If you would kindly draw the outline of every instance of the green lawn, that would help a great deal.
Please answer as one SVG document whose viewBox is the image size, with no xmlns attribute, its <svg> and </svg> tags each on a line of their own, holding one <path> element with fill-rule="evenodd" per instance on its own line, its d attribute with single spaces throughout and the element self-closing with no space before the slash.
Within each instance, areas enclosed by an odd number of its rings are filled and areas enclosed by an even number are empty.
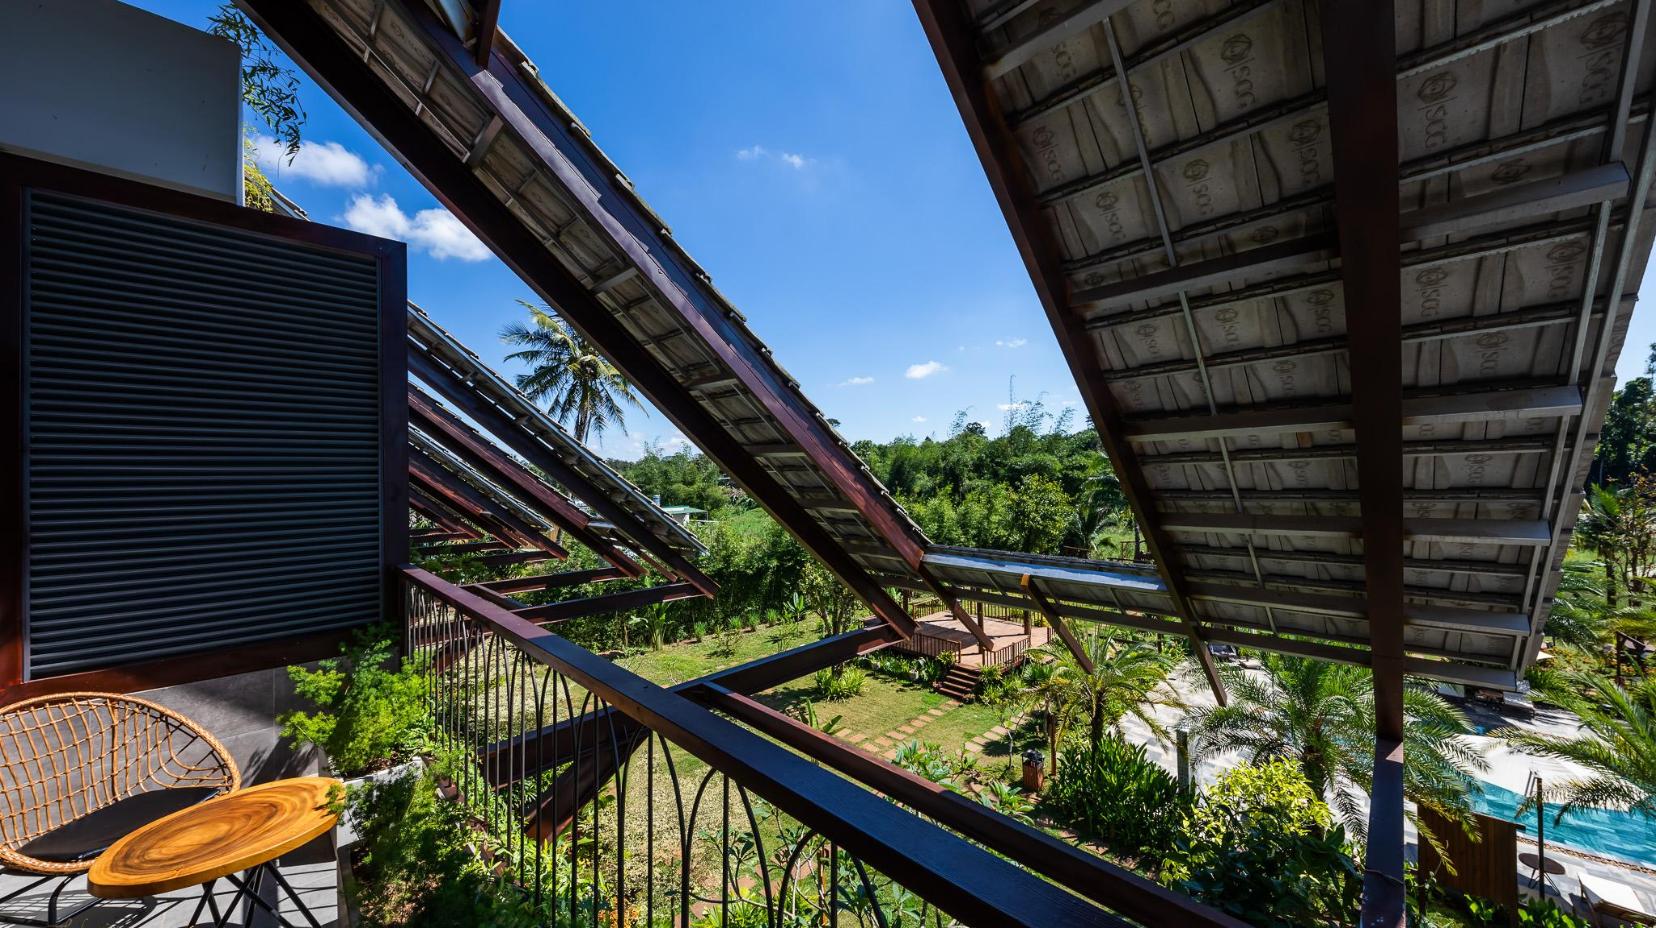
<svg viewBox="0 0 1656 928">
<path fill-rule="evenodd" d="M 810 619 L 735 635 L 721 641 L 718 637 L 669 645 L 660 650 L 632 653 L 617 663 L 662 686 L 669 686 L 816 640 L 819 634 L 817 621 Z M 850 699 L 814 704 L 819 726 L 839 715 L 839 731 L 859 732 L 873 740 L 945 703 L 946 699 L 926 684 L 897 679 L 869 670 L 863 693 Z M 1001 723 L 997 713 L 985 705 L 970 703 L 950 709 L 920 730 L 913 738 L 936 744 L 949 755 L 957 754 L 973 738 Z M 814 688 L 809 675 L 759 695 L 758 699 L 774 708 L 797 715 Z M 987 759 L 1003 760 L 1007 751 L 1004 739 L 988 744 L 982 754 Z M 1041 745 L 1038 731 L 1020 732 L 1018 749 Z"/>
<path fill-rule="evenodd" d="M 715 635 L 694 643 L 685 642 L 669 645 L 658 651 L 644 651 L 619 659 L 617 663 L 661 686 L 670 686 L 755 659 L 766 656 L 815 640 L 819 634 L 816 620 L 808 620 L 760 628 L 752 632 L 735 634 L 728 643 L 735 645 L 733 653 L 723 653 L 725 642 Z"/>
<path fill-rule="evenodd" d="M 870 672 L 863 691 L 859 696 L 843 700 L 817 703 L 815 707 L 819 725 L 825 725 L 835 716 L 841 716 L 840 729 L 859 732 L 872 738 L 884 734 L 933 708 L 944 704 L 946 698 L 931 689 L 928 685 L 896 680 Z M 792 711 L 811 696 L 813 681 L 808 677 L 787 684 L 760 695 L 757 699 L 782 711 Z"/>
</svg>

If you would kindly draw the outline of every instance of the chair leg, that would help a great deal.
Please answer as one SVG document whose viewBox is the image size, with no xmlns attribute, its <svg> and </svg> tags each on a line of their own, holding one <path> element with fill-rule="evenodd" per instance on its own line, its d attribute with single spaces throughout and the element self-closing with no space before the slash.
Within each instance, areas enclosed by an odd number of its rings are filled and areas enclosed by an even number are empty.
<svg viewBox="0 0 1656 928">
<path fill-rule="evenodd" d="M 59 881 L 48 898 L 46 919 L 20 915 L 6 915 L 3 920 L 8 923 L 33 928 L 61 928 L 102 901 L 96 898 L 90 899 L 60 917 L 58 910 L 61 895 L 78 874 L 64 876 L 46 875 L 0 898 L 0 904 L 7 903 L 26 893 L 55 879 Z"/>
</svg>

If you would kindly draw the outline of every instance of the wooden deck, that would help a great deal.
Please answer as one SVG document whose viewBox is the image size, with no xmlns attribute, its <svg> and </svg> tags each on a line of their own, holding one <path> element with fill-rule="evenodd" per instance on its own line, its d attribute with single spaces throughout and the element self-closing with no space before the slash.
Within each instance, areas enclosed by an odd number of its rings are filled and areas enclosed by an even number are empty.
<svg viewBox="0 0 1656 928">
<path fill-rule="evenodd" d="M 957 663 L 962 667 L 974 669 L 1017 661 L 1024 650 L 1044 645 L 1049 639 L 1052 630 L 1043 626 L 1033 626 L 1027 636 L 1021 624 L 988 617 L 980 620 L 995 649 L 987 657 L 975 638 L 958 619 L 946 612 L 937 612 L 919 619 L 920 630 L 913 641 L 897 645 L 900 649 L 929 656 L 940 656 L 945 652 L 953 652 Z"/>
</svg>

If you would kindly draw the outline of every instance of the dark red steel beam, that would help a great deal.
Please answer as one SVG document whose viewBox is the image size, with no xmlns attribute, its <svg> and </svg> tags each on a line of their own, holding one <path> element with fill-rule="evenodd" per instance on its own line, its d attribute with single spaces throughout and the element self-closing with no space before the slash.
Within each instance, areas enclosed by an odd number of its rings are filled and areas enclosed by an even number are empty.
<svg viewBox="0 0 1656 928">
<path fill-rule="evenodd" d="M 458 511 L 453 507 L 429 494 L 415 481 L 410 477 L 409 495 L 411 508 L 424 514 L 435 514 L 442 517 L 458 527 L 467 537 L 479 540 L 490 534 L 488 527 L 474 521 L 463 512 Z"/>
<path fill-rule="evenodd" d="M 1395 13 L 1393 0 L 1337 0 L 1322 6 L 1322 35 L 1334 172 L 1335 210 L 1349 341 L 1351 377 L 1363 539 L 1366 604 L 1376 708 L 1377 762 L 1371 800 L 1361 923 L 1366 928 L 1397 928 L 1404 923 L 1402 762 L 1404 658 L 1404 542 L 1402 349 L 1399 160 L 1396 82 Z"/>
<path fill-rule="evenodd" d="M 665 542 L 584 475 L 572 468 L 516 427 L 515 423 L 497 407 L 483 400 L 463 381 L 417 352 L 410 352 L 409 370 L 497 439 L 587 503 L 598 514 L 608 520 L 642 549 L 646 550 L 664 564 L 670 573 L 695 583 L 708 596 L 716 595 L 717 586 L 680 551 Z"/>
<path fill-rule="evenodd" d="M 559 558 L 567 558 L 567 551 L 549 538 L 538 528 L 498 503 L 422 454 L 414 453 L 409 456 L 409 470 L 411 478 L 428 491 L 476 516 L 488 519 L 507 532 L 503 538 L 524 547 L 533 547 Z"/>
<path fill-rule="evenodd" d="M 410 541 L 417 543 L 463 540 L 472 538 L 470 533 L 459 530 L 452 530 L 439 529 L 435 530 L 419 531 L 410 533 Z"/>
<path fill-rule="evenodd" d="M 449 534 L 466 538 L 477 538 L 478 533 L 452 513 L 447 512 L 423 494 L 410 490 L 410 508 L 434 524 L 445 528 Z"/>
<path fill-rule="evenodd" d="M 472 553 L 480 551 L 490 551 L 509 550 L 511 546 L 502 541 L 494 540 L 487 540 L 461 543 L 449 543 L 425 545 L 416 547 L 414 553 L 422 557 L 438 553 L 454 554 L 459 553 Z"/>
<path fill-rule="evenodd" d="M 540 563 L 557 559 L 555 557 L 544 552 L 538 551 L 516 551 L 497 554 L 486 554 L 473 559 L 478 563 L 489 566 L 499 566 L 529 563 Z"/>
<path fill-rule="evenodd" d="M 560 526 L 600 557 L 631 576 L 643 576 L 643 568 L 590 529 L 588 515 L 518 462 L 484 439 L 451 412 L 410 384 L 408 394 L 411 422 L 455 456 L 516 496 L 519 501 L 550 522 Z"/>
<path fill-rule="evenodd" d="M 744 695 L 712 685 L 690 694 L 691 698 L 732 717 L 986 847 L 1030 867 L 1067 889 L 1144 924 L 1246 928 L 1244 923 L 1032 827 L 1016 821 L 972 799 L 835 738 Z"/>
<path fill-rule="evenodd" d="M 1089 675 L 1094 672 L 1094 664 L 1085 647 L 1069 627 L 1067 622 L 1048 598 L 1037 586 L 1033 576 L 1026 574 L 1021 577 L 1020 584 L 1026 594 L 1058 634 L 1067 648 L 1083 670 Z"/>
<path fill-rule="evenodd" d="M 601 567 L 535 576 L 511 578 L 466 585 L 466 589 L 486 589 L 503 594 L 554 589 L 563 587 L 610 580 L 629 575 L 615 567 Z"/>
<path fill-rule="evenodd" d="M 902 639 L 892 628 L 875 620 L 862 629 L 813 642 L 673 686 L 670 691 L 693 696 L 701 688 L 717 685 L 727 690 L 742 693 L 757 693 L 878 649 Z M 611 718 L 615 719 L 614 731 L 623 731 L 632 722 L 609 708 L 567 719 L 526 734 L 490 745 L 485 751 L 485 759 L 514 754 L 548 758 L 566 757 L 587 751 L 611 730 Z M 487 760 L 485 769 L 510 771 L 510 765 Z M 511 781 L 495 781 L 497 788 Z"/>
<path fill-rule="evenodd" d="M 597 741 L 590 749 L 565 756 L 573 761 L 567 769 L 555 777 L 553 783 L 540 794 L 526 823 L 526 833 L 533 840 L 546 841 L 561 833 L 575 822 L 582 810 L 597 797 L 606 785 L 651 735 L 648 729 L 634 723 L 624 715 L 614 713 L 608 716 L 610 724 L 597 735 Z M 525 766 L 524 775 L 536 773 Z"/>
<path fill-rule="evenodd" d="M 241 7 L 299 64 L 348 111 L 374 132 L 450 211 L 458 217 L 546 301 L 601 350 L 639 387 L 640 391 L 833 572 L 844 580 L 884 621 L 911 635 L 914 623 L 871 574 L 816 522 L 815 517 L 730 434 L 571 272 L 560 265 L 485 184 L 412 111 L 310 6 L 278 0 L 240 0 Z M 441 24 L 430 20 L 427 10 L 416 7 L 409 12 L 435 33 L 450 59 L 481 83 L 500 81 L 529 102 L 530 135 L 541 139 L 565 137 L 566 130 L 524 83 L 516 61 L 505 61 L 497 47 L 485 77 Z M 733 324 L 721 312 L 709 311 L 696 321 L 728 332 Z M 713 339 L 714 349 L 735 350 L 727 336 Z M 769 370 L 760 358 L 747 358 L 742 367 Z M 816 424 L 817 436 L 827 442 L 826 426 Z M 875 491 L 865 482 L 865 497 Z"/>
<path fill-rule="evenodd" d="M 417 490 L 438 500 L 459 512 L 487 535 L 516 547 L 532 547 L 527 535 L 495 517 L 487 508 L 479 502 L 480 495 L 473 493 L 467 494 L 460 488 L 449 483 L 449 478 L 434 475 L 416 469 L 411 461 L 409 476 L 411 489 Z"/>
<path fill-rule="evenodd" d="M 917 569 L 925 583 L 939 598 L 950 613 L 962 624 L 978 643 L 986 658 L 996 650 L 993 641 L 985 632 L 982 626 L 961 603 L 959 598 L 951 592 L 922 565 Z"/>
<path fill-rule="evenodd" d="M 522 541 L 480 509 L 475 509 L 462 500 L 450 498 L 441 487 L 432 484 L 409 469 L 410 507 L 444 514 L 468 527 L 473 538 L 482 539 L 487 535 L 518 543 Z"/>
<path fill-rule="evenodd" d="M 628 590 L 514 610 L 519 617 L 538 624 L 546 625 L 590 615 L 631 609 L 653 604 L 700 596 L 700 592 L 692 584 L 680 582 L 633 590 Z"/>
<path fill-rule="evenodd" d="M 1225 691 L 1194 619 L 1198 614 L 1184 592 L 1184 579 L 1177 571 L 1173 550 L 1160 526 L 1153 497 L 1138 462 L 1136 451 L 1124 437 L 1122 418 L 1080 315 L 1067 304 L 1068 287 L 1060 248 L 1031 186 L 1020 150 L 1006 126 L 1004 114 L 983 79 L 977 36 L 960 0 L 912 0 L 1007 222 L 1096 430 L 1143 531 L 1145 541 L 1179 613 L 1181 630 L 1191 639 L 1194 654 L 1220 704 L 1226 701 Z"/>
</svg>

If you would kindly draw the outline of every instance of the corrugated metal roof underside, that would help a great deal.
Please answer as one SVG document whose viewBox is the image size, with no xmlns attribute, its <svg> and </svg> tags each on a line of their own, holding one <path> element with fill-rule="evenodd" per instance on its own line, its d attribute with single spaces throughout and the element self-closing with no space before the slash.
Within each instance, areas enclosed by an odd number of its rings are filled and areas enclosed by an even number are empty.
<svg viewBox="0 0 1656 928">
<path fill-rule="evenodd" d="M 706 552 L 704 544 L 629 481 L 571 435 L 502 376 L 484 363 L 472 350 L 434 322 L 420 307 L 409 303 L 409 351 L 419 354 L 466 382 L 478 399 L 500 410 L 522 433 L 593 485 L 665 543 L 695 559 Z M 589 525 L 616 543 L 634 547 L 639 544 L 608 522 Z M 576 496 L 564 487 L 547 484 L 573 503 Z M 497 486 L 481 480 L 504 500 L 512 496 Z M 497 443 L 473 429 L 479 440 L 499 447 Z M 519 501 L 511 500 L 512 505 L 528 511 Z"/>
<path fill-rule="evenodd" d="M 1298 0 L 1224 2 L 1059 0 L 1007 3 L 967 0 L 989 86 L 1022 158 L 1015 171 L 1062 251 L 1066 310 L 1084 321 L 1087 361 L 1101 371 L 1152 494 L 1154 514 L 1174 543 L 1171 569 L 1195 590 L 1251 586 L 1258 596 L 1193 596 L 1198 617 L 1210 625 L 1358 643 L 1368 640 L 1360 608 L 1341 616 L 1323 600 L 1360 597 L 1364 583 L 1344 299 L 1333 245 L 1332 171 L 1316 5 Z M 1424 615 L 1488 612 L 1490 632 L 1410 620 L 1410 651 L 1519 671 L 1536 650 L 1531 631 L 1544 617 L 1605 403 L 1631 300 L 1622 300 L 1615 325 L 1604 331 L 1610 270 L 1622 252 L 1630 187 L 1643 160 L 1652 54 L 1646 42 L 1623 164 L 1600 163 L 1631 31 L 1629 3 L 1399 2 L 1398 120 L 1402 163 L 1406 599 Z M 1635 288 L 1650 248 L 1650 223 L 1639 222 L 1622 291 Z M 1585 297 L 1587 268 L 1596 248 L 1604 255 L 1597 301 Z M 1127 74 L 1134 108 L 1125 107 L 1107 28 Z M 1595 235 L 1596 204 L 1613 203 L 1607 236 Z M 1131 115 L 1136 112 L 1153 175 L 1146 177 Z M 1162 274 L 1174 266 L 1191 274 L 1176 282 Z"/>
<path fill-rule="evenodd" d="M 798 443 L 761 397 L 749 390 L 703 332 L 685 326 L 667 301 L 681 297 L 717 308 L 717 326 L 762 357 L 760 376 L 782 385 L 790 403 L 806 410 L 814 428 L 829 436 L 835 461 L 873 489 L 887 513 L 918 542 L 921 534 L 812 405 L 799 393 L 797 383 L 777 365 L 737 312 L 711 284 L 711 278 L 685 253 L 616 166 L 592 142 L 574 115 L 543 85 L 535 81 L 542 103 L 558 117 L 546 131 L 569 133 L 556 141 L 590 189 L 574 191 L 566 180 L 545 169 L 521 137 L 501 129 L 496 111 L 399 5 L 367 0 L 306 0 L 445 143 L 544 244 L 549 255 L 579 278 L 632 336 L 720 426 L 733 444 L 752 456 L 835 541 L 880 582 L 915 579 L 900 551 L 839 491 L 819 460 Z M 626 233 L 650 244 L 652 258 L 642 266 L 615 244 L 606 223 L 627 226 Z M 610 216 L 596 217 L 580 197 L 595 190 L 615 190 Z M 502 34 L 496 44 L 522 60 L 525 75 L 535 68 Z"/>
</svg>

